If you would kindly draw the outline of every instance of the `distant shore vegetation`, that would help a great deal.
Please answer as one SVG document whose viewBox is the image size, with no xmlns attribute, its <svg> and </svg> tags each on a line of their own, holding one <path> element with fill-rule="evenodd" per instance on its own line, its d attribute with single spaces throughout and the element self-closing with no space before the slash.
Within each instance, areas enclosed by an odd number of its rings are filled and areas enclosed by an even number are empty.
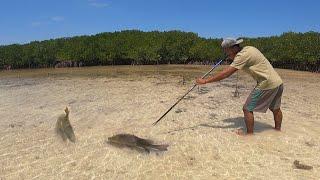
<svg viewBox="0 0 320 180">
<path fill-rule="evenodd" d="M 138 30 L 125 30 L 117 32 L 106 32 L 88 36 L 79 36 L 46 40 L 42 41 L 35 41 L 25 44 L 16 44 L 0 46 L 0 69 L 38 68 L 59 67 L 91 66 L 104 65 L 140 65 L 163 64 L 211 64 L 224 56 L 220 44 L 222 39 L 203 38 L 192 32 L 174 31 L 166 31 L 162 32 L 158 31 L 145 32 Z M 256 47 L 261 50 L 274 66 L 280 68 L 318 72 L 320 71 L 320 33 L 311 31 L 303 33 L 287 32 L 279 36 L 248 38 L 244 37 L 244 46 L 248 45 Z"/>
</svg>

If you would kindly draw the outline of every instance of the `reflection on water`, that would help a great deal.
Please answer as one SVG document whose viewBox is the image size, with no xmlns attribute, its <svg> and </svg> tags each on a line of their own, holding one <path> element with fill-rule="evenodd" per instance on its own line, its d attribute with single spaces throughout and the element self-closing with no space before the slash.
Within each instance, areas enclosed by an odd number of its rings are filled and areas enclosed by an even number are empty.
<svg viewBox="0 0 320 180">
<path fill-rule="evenodd" d="M 184 79 L 188 81 L 192 80 L 196 77 L 202 76 L 206 72 L 210 70 L 211 66 L 182 65 L 146 65 L 142 66 L 98 66 L 92 67 L 70 68 L 62 68 L 56 69 L 52 68 L 46 69 L 28 69 L 8 71 L 0 71 L 0 77 L 14 77 L 18 78 L 29 77 L 87 77 L 91 78 L 102 77 L 118 77 L 122 78 L 138 76 L 150 77 L 151 78 L 161 76 L 171 77 L 175 77 L 175 78 L 179 76 Z M 222 70 L 220 66 L 216 71 Z"/>
</svg>

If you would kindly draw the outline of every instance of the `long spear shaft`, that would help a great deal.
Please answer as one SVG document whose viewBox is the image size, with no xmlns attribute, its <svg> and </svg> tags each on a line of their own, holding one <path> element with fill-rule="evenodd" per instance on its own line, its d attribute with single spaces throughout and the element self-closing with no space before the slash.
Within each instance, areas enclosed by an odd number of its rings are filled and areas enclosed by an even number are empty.
<svg viewBox="0 0 320 180">
<path fill-rule="evenodd" d="M 197 86 L 197 84 L 194 84 L 180 99 L 165 112 L 158 120 L 153 123 L 153 125 L 155 125 L 169 112 L 174 108 L 172 107 L 175 107 L 183 98 Z M 219 66 L 224 59 L 222 59 L 212 67 L 207 73 L 202 76 L 202 78 L 204 78 L 218 66 Z"/>
</svg>

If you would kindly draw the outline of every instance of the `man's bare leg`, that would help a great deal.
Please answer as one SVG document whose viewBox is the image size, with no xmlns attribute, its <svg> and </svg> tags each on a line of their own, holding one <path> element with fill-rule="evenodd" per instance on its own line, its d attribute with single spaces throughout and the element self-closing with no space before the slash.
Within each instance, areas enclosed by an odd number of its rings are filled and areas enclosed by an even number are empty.
<svg viewBox="0 0 320 180">
<path fill-rule="evenodd" d="M 280 108 L 278 109 L 271 109 L 271 110 L 273 113 L 275 126 L 275 130 L 281 131 L 279 130 L 281 130 L 282 118 L 283 118 L 281 109 Z"/>
<path fill-rule="evenodd" d="M 251 135 L 253 134 L 254 124 L 254 117 L 253 112 L 251 112 L 245 109 L 243 109 L 245 121 L 247 132 L 246 136 L 247 135 Z M 241 135 L 245 135 L 244 132 L 238 131 L 237 134 Z"/>
</svg>

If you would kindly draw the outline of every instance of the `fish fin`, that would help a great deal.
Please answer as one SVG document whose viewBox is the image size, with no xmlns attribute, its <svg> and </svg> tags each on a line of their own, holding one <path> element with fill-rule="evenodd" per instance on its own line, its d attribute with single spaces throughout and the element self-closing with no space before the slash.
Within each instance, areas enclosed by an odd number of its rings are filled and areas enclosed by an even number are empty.
<svg viewBox="0 0 320 180">
<path fill-rule="evenodd" d="M 144 147 L 142 148 L 146 151 L 145 152 L 149 154 L 150 153 L 150 149 L 148 147 Z"/>
</svg>

